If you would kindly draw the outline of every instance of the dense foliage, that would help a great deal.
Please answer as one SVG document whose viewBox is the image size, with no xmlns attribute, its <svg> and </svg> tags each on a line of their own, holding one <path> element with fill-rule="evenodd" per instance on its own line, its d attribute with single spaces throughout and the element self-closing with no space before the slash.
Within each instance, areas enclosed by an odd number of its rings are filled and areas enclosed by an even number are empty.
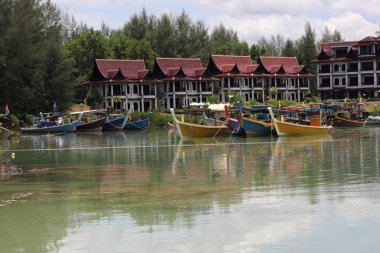
<svg viewBox="0 0 380 253">
<path fill-rule="evenodd" d="M 27 113 L 39 111 L 47 111 L 52 110 L 53 104 L 56 103 L 60 109 L 64 109 L 72 102 L 72 91 L 71 86 L 73 79 L 73 65 L 71 60 L 63 46 L 61 32 L 61 28 L 60 13 L 50 1 L 44 2 L 36 0 L 20 0 L 16 1 L 8 0 L 0 0 L 0 100 L 0 104 L 4 106 L 8 104 L 11 112 L 18 112 Z"/>
<path fill-rule="evenodd" d="M 155 57 L 200 57 L 205 66 L 210 54 L 221 54 L 250 55 L 254 61 L 261 55 L 281 56 L 297 56 L 300 63 L 305 65 L 309 70 L 313 71 L 313 65 L 309 62 L 316 57 L 318 43 L 330 40 L 343 40 L 338 31 L 331 32 L 326 28 L 321 40 L 317 42 L 315 32 L 307 22 L 304 35 L 300 39 L 293 40 L 289 38 L 285 40 L 282 35 L 272 35 L 269 39 L 265 38 L 260 39 L 256 44 L 250 45 L 246 42 L 238 38 L 237 32 L 220 24 L 211 30 L 201 21 L 192 21 L 185 11 L 176 16 L 164 14 L 159 17 L 152 15 L 148 15 L 144 9 L 128 19 L 123 27 L 117 30 L 112 30 L 103 22 L 100 30 L 88 28 L 86 24 L 78 24 L 73 17 L 61 14 L 54 4 L 49 1 L 35 0 L 0 0 L 0 107 L 8 105 L 12 113 L 27 114 L 51 110 L 55 102 L 61 111 L 67 109 L 72 102 L 81 103 L 86 98 L 89 103 L 95 102 L 100 98 L 83 84 L 88 78 L 94 65 L 95 58 L 115 58 L 144 59 L 148 68 L 152 67 Z"/>
</svg>

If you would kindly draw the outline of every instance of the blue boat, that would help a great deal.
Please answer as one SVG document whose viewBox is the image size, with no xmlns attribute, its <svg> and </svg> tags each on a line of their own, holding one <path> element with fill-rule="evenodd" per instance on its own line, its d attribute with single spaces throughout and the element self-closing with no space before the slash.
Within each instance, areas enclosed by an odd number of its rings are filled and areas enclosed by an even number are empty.
<svg viewBox="0 0 380 253">
<path fill-rule="evenodd" d="M 149 126 L 150 118 L 152 114 L 150 111 L 145 119 L 141 119 L 136 121 L 129 121 L 125 124 L 124 129 L 125 130 L 141 130 L 145 129 Z"/>
<path fill-rule="evenodd" d="M 250 108 L 244 108 L 243 111 L 247 112 L 246 114 L 242 116 L 242 126 L 244 129 L 246 134 L 253 135 L 270 135 L 274 133 L 274 128 L 270 119 L 268 120 L 269 111 L 267 106 L 254 106 Z M 249 117 L 246 116 L 248 113 Z"/>
<path fill-rule="evenodd" d="M 103 131 L 123 131 L 126 124 L 128 117 L 127 119 L 127 115 L 121 114 L 111 114 L 107 116 L 107 119 L 103 126 Z"/>
<path fill-rule="evenodd" d="M 61 114 L 57 114 L 53 115 L 48 118 L 46 117 L 41 113 L 41 117 L 39 118 L 38 119 L 37 124 L 34 124 L 30 127 L 25 127 L 20 129 L 22 133 L 26 134 L 57 133 L 62 133 L 75 132 L 78 125 L 79 125 L 80 121 L 81 120 L 77 120 L 70 122 L 65 123 Z"/>
</svg>

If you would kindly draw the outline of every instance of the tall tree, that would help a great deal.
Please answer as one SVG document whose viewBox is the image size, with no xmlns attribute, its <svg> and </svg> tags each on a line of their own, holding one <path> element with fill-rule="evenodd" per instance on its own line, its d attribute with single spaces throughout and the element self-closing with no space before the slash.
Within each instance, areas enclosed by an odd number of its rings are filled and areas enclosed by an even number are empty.
<svg viewBox="0 0 380 253">
<path fill-rule="evenodd" d="M 87 80 L 89 75 L 91 72 L 96 58 L 110 58 L 112 55 L 111 51 L 109 47 L 109 42 L 104 36 L 101 31 L 95 31 L 92 27 L 88 32 L 82 33 L 77 39 L 73 39 L 65 44 L 65 46 L 69 52 L 70 57 L 74 59 L 75 74 L 76 80 L 76 85 L 77 91 L 75 97 L 78 102 L 83 100 L 86 97 L 87 89 L 81 84 Z"/>
<path fill-rule="evenodd" d="M 263 49 L 257 44 L 252 44 L 250 48 L 249 52 L 251 59 L 255 62 L 257 62 L 259 56 L 264 55 L 265 55 L 265 53 Z"/>
<path fill-rule="evenodd" d="M 189 33 L 189 37 L 188 44 L 191 45 L 191 57 L 200 57 L 202 62 L 204 65 L 207 63 L 209 55 L 210 50 L 208 30 L 205 25 L 202 21 L 196 21 L 191 27 Z"/>
<path fill-rule="evenodd" d="M 285 43 L 285 45 L 282 51 L 282 56 L 289 57 L 297 56 L 296 55 L 297 50 L 295 44 L 291 39 L 287 39 Z"/>
<path fill-rule="evenodd" d="M 189 57 L 192 55 L 191 44 L 190 46 L 189 41 L 190 31 L 192 26 L 192 22 L 191 20 L 184 10 L 183 10 L 181 14 L 176 18 L 175 24 L 177 32 L 177 54 L 181 56 L 182 57 Z"/>
<path fill-rule="evenodd" d="M 125 24 L 123 29 L 125 34 L 129 37 L 132 38 L 139 40 L 146 38 L 146 36 L 150 26 L 149 21 L 150 21 L 145 9 L 144 7 L 139 15 L 136 14 L 131 17 L 128 23 Z"/>
<path fill-rule="evenodd" d="M 177 57 L 177 35 L 173 20 L 168 14 L 163 14 L 157 22 L 157 24 L 155 28 L 155 32 L 152 45 L 154 49 L 159 56 L 170 57 Z"/>
<path fill-rule="evenodd" d="M 335 30 L 332 33 L 330 30 L 326 25 L 322 34 L 322 37 L 320 42 L 337 42 L 344 41 L 344 39 L 339 31 Z"/>
<path fill-rule="evenodd" d="M 305 27 L 305 32 L 303 36 L 301 38 L 299 44 L 299 50 L 302 55 L 300 55 L 299 60 L 301 64 L 305 65 L 306 69 L 312 73 L 316 74 L 316 66 L 311 61 L 315 59 L 317 57 L 318 51 L 317 53 L 316 38 L 316 34 L 314 30 L 311 26 L 309 22 L 306 22 Z M 312 86 L 311 89 L 314 93 L 316 86 L 315 82 L 312 82 Z"/>
<path fill-rule="evenodd" d="M 39 62 L 39 44 L 41 41 L 41 20 L 38 19 L 41 15 L 41 11 L 35 1 L 31 0 L 20 1 L 14 1 L 12 9 L 9 16 L 10 26 L 5 36 L 4 40 L 5 44 L 4 49 L 6 53 L 5 60 L 5 68 L 3 88 L 5 92 L 3 96 L 13 103 L 11 106 L 14 111 L 28 111 L 28 105 L 20 101 L 28 96 L 28 89 L 30 88 L 35 69 Z"/>
</svg>

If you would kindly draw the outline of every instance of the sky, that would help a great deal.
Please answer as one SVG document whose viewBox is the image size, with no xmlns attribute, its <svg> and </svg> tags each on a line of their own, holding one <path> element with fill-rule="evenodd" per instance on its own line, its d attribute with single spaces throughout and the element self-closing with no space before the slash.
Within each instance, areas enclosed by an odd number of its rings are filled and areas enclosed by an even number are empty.
<svg viewBox="0 0 380 253">
<path fill-rule="evenodd" d="M 139 14 L 144 7 L 149 15 L 153 14 L 158 17 L 165 13 L 176 16 L 185 10 L 191 19 L 203 21 L 211 32 L 214 27 L 221 23 L 237 32 L 240 39 L 252 44 L 257 42 L 262 37 L 268 38 L 273 35 L 281 34 L 284 38 L 297 39 L 304 34 L 305 22 L 309 22 L 319 38 L 326 26 L 332 31 L 339 30 L 346 41 L 359 40 L 367 36 L 375 36 L 375 32 L 379 30 L 380 18 L 380 0 L 249 0 L 78 0 L 52 0 L 62 13 L 74 16 L 78 23 L 82 21 L 90 27 L 100 29 L 102 21 L 112 29 L 122 28 L 133 14 Z"/>
</svg>

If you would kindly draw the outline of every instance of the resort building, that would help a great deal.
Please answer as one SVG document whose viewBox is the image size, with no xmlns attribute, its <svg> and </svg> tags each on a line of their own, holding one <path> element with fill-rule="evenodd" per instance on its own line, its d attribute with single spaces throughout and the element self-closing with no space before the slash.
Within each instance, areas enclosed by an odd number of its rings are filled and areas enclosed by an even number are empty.
<svg viewBox="0 0 380 253">
<path fill-rule="evenodd" d="M 209 96 L 213 96 L 213 85 L 219 80 L 211 75 L 208 70 L 202 67 L 200 58 L 156 58 L 152 72 L 153 75 L 164 83 L 160 85 L 158 97 L 161 104 L 161 108 L 169 109 L 172 108 L 179 108 L 184 106 L 188 106 L 193 102 L 199 103 L 200 102 L 206 102 Z"/>
<path fill-rule="evenodd" d="M 217 96 L 220 102 L 227 102 L 229 95 L 236 94 L 240 95 L 245 103 L 253 99 L 262 103 L 269 95 L 270 87 L 277 87 L 277 93 L 272 95 L 277 99 L 288 99 L 298 101 L 302 101 L 309 88 L 310 78 L 314 77 L 307 72 L 304 66 L 298 64 L 296 57 L 259 57 L 257 64 L 253 64 L 250 56 L 218 55 L 211 55 L 206 68 L 202 67 L 200 58 L 156 58 L 152 71 L 145 68 L 144 60 L 122 60 L 96 59 L 92 73 L 89 79 L 85 84 L 94 85 L 99 94 L 103 97 L 103 102 L 97 107 L 105 109 L 109 107 L 123 111 L 128 110 L 132 104 L 135 110 L 144 111 L 155 108 L 167 109 L 188 106 L 194 102 L 206 102 L 210 96 Z"/>
<path fill-rule="evenodd" d="M 162 81 L 156 79 L 152 74 L 150 70 L 146 69 L 145 64 L 143 60 L 120 60 L 96 59 L 92 73 L 89 79 L 90 80 L 84 84 L 89 84 L 94 85 L 103 98 L 103 102 L 98 107 L 105 109 L 109 107 L 122 111 L 128 110 L 133 103 L 134 109 L 138 111 L 146 111 L 151 108 L 158 108 L 158 103 L 157 94 Z"/>
<path fill-rule="evenodd" d="M 309 92 L 310 78 L 314 76 L 309 74 L 303 65 L 299 65 L 296 57 L 258 57 L 258 64 L 252 64 L 250 56 L 211 55 L 207 68 L 214 76 L 220 79 L 219 85 L 220 91 L 220 101 L 225 102 L 228 93 L 235 92 L 239 94 L 245 102 L 254 99 L 262 103 L 268 95 L 270 87 L 276 87 L 278 92 L 274 95 L 276 99 L 286 99 L 298 101 L 302 101 L 306 93 Z"/>
<path fill-rule="evenodd" d="M 317 84 L 318 96 L 322 99 L 326 99 L 361 98 L 378 98 L 380 90 L 380 37 L 373 37 L 369 36 L 359 41 L 337 42 L 322 43 L 317 59 L 313 61 L 317 66 Z"/>
</svg>

